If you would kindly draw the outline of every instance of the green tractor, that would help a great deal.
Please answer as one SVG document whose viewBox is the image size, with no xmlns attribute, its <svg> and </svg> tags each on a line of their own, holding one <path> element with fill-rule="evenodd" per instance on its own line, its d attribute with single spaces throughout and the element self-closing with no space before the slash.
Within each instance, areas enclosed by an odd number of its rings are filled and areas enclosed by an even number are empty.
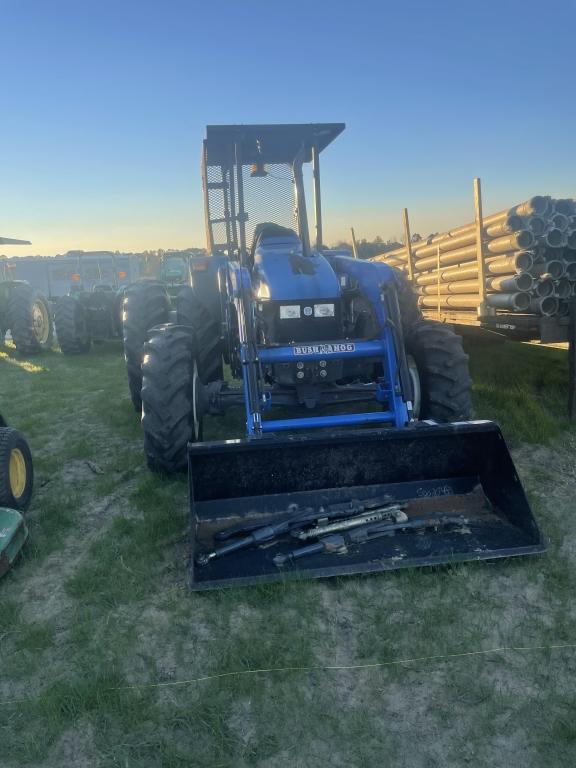
<svg viewBox="0 0 576 768">
<path fill-rule="evenodd" d="M 55 312 L 56 333 L 62 353 L 66 355 L 75 355 L 88 352 L 93 343 L 121 337 L 122 333 L 121 307 L 125 288 L 120 284 L 125 273 L 118 269 L 114 254 L 110 253 L 102 255 L 79 252 L 76 256 L 75 271 L 71 272 L 68 292 L 56 301 Z"/>
<path fill-rule="evenodd" d="M 54 329 L 50 306 L 44 294 L 34 289 L 28 282 L 14 279 L 10 273 L 12 267 L 6 258 L 0 258 L 0 343 L 4 343 L 6 332 L 10 331 L 12 339 L 18 353 L 26 356 L 40 353 L 52 348 Z M 0 244 L 28 244 L 28 241 L 0 238 Z"/>
<path fill-rule="evenodd" d="M 171 252 L 169 251 L 162 254 L 159 272 L 159 281 L 164 284 L 172 303 L 175 301 L 182 287 L 191 285 L 192 279 L 192 274 L 191 255 L 187 252 Z"/>
<path fill-rule="evenodd" d="M 141 364 L 144 344 L 148 338 L 149 332 L 153 327 L 172 321 L 187 325 L 193 321 L 196 327 L 199 318 L 190 318 L 190 312 L 195 312 L 198 304 L 190 301 L 190 296 L 193 291 L 192 286 L 202 283 L 211 266 L 209 260 L 192 252 L 167 252 L 162 255 L 157 279 L 143 279 L 129 286 L 124 294 L 122 321 L 123 329 L 124 350 L 129 388 L 132 402 L 136 411 L 140 413 L 142 404 L 140 395 L 142 384 Z"/>
</svg>

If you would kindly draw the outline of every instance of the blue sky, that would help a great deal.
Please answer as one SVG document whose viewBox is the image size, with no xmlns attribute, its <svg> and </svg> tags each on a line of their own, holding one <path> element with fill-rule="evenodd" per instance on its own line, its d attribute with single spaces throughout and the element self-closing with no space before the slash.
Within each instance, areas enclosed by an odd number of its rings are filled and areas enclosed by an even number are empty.
<svg viewBox="0 0 576 768">
<path fill-rule="evenodd" d="M 485 212 L 498 210 L 533 195 L 576 196 L 575 0 L 540 2 L 452 2 L 387 2 L 301 2 L 137 0 L 0 0 L 0 90 L 3 107 L 0 122 L 0 234 L 33 240 L 26 252 L 51 254 L 73 248 L 134 250 L 204 244 L 199 154 L 206 123 L 345 121 L 348 129 L 323 156 L 325 239 L 332 242 L 346 237 L 351 224 L 359 237 L 400 235 L 400 208 L 408 206 L 413 230 L 424 234 L 462 223 L 472 217 L 472 178 L 482 176 Z M 16 256 L 25 250 L 3 246 L 1 251 Z"/>
</svg>

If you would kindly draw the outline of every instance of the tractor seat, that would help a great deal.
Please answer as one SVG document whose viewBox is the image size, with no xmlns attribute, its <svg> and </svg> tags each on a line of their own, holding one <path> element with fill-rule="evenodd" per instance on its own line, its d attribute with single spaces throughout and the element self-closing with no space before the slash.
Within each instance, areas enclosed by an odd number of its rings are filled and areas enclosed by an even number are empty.
<svg viewBox="0 0 576 768">
<path fill-rule="evenodd" d="M 281 238 L 300 241 L 297 234 L 293 229 L 269 222 L 265 222 L 257 225 L 255 229 L 252 245 L 250 252 L 250 259 L 253 265 L 256 250 L 259 244 L 263 239 L 272 238 Z"/>
</svg>

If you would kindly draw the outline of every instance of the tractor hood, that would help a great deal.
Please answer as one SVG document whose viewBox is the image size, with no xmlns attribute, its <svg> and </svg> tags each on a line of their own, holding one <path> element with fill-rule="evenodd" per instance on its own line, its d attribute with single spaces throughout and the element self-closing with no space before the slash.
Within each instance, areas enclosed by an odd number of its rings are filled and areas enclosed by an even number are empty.
<svg viewBox="0 0 576 768">
<path fill-rule="evenodd" d="M 262 288 L 268 287 L 266 298 L 276 300 L 336 299 L 340 297 L 340 287 L 338 279 L 328 261 L 322 255 L 313 252 L 310 256 L 304 256 L 300 240 L 294 236 L 281 236 L 260 239 L 254 255 L 254 274 L 255 288 L 263 299 Z"/>
</svg>

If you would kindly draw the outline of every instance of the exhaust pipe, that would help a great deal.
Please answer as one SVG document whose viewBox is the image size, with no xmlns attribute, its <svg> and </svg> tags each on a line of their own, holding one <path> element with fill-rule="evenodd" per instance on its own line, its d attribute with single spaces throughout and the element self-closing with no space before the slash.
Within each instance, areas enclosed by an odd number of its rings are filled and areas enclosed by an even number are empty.
<svg viewBox="0 0 576 768">
<path fill-rule="evenodd" d="M 486 303 L 493 308 L 504 309 L 521 312 L 527 310 L 530 305 L 530 298 L 529 294 L 522 292 L 516 293 L 505 293 L 493 294 L 486 297 Z"/>
<path fill-rule="evenodd" d="M 543 298 L 532 298 L 529 303 L 529 309 L 531 313 L 546 316 L 551 316 L 557 313 L 559 305 L 559 299 L 553 296 L 548 296 Z"/>
</svg>

